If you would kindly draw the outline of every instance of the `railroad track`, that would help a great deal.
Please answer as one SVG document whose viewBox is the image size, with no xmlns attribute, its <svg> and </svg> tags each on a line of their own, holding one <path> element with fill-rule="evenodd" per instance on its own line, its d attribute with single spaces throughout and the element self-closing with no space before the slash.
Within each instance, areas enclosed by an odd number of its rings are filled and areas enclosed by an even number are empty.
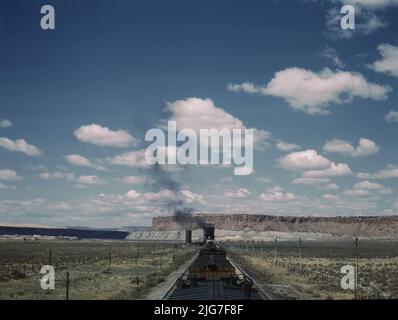
<svg viewBox="0 0 398 320">
<path fill-rule="evenodd" d="M 261 294 L 265 300 L 270 300 L 274 299 L 263 289 L 263 286 L 250 275 L 249 274 L 240 264 L 235 261 L 232 257 L 228 256 L 227 258 L 231 263 L 232 265 L 236 267 L 236 269 L 240 271 L 243 275 L 251 280 L 256 288 L 257 288 L 257 290 L 261 292 Z"/>
</svg>

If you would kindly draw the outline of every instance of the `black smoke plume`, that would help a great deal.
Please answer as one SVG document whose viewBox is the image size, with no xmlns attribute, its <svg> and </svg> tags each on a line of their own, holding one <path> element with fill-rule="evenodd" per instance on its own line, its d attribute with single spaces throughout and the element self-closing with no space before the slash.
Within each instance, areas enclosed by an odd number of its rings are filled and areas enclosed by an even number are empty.
<svg viewBox="0 0 398 320">
<path fill-rule="evenodd" d="M 181 192 L 181 187 L 180 183 L 174 180 L 167 171 L 166 171 L 157 163 L 156 163 L 150 167 L 152 186 L 154 192 L 158 192 L 165 189 L 169 190 L 174 193 L 174 197 L 166 202 L 166 209 L 170 212 L 172 212 L 175 220 L 178 223 L 186 229 L 192 230 L 195 226 L 199 226 L 201 229 L 204 225 L 204 222 L 198 217 L 194 217 L 193 213 L 195 209 L 186 205 L 184 198 Z"/>
</svg>

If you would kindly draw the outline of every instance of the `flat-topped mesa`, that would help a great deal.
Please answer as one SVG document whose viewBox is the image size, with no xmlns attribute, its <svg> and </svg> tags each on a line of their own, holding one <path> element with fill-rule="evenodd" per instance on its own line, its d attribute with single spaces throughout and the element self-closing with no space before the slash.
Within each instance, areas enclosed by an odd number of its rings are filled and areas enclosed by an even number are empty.
<svg viewBox="0 0 398 320">
<path fill-rule="evenodd" d="M 163 216 L 153 218 L 152 230 L 157 231 L 186 230 L 200 229 L 204 223 L 214 225 L 216 230 L 249 231 L 256 231 L 261 232 L 265 231 L 288 232 L 319 233 L 326 233 L 338 236 L 347 236 L 345 235 L 372 237 L 398 237 L 398 216 L 359 216 L 319 217 L 305 217 L 279 216 L 251 214 L 196 214 L 188 217 Z"/>
</svg>

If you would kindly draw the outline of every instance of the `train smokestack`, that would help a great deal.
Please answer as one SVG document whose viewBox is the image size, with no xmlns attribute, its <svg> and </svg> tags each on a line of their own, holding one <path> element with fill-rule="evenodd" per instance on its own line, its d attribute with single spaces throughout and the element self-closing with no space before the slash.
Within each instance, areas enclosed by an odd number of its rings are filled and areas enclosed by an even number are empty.
<svg viewBox="0 0 398 320">
<path fill-rule="evenodd" d="M 213 224 L 206 224 L 203 226 L 204 238 L 206 240 L 214 240 L 215 234 L 215 228 Z"/>
<path fill-rule="evenodd" d="M 189 245 L 192 244 L 192 231 L 190 230 L 185 230 L 185 243 Z"/>
</svg>

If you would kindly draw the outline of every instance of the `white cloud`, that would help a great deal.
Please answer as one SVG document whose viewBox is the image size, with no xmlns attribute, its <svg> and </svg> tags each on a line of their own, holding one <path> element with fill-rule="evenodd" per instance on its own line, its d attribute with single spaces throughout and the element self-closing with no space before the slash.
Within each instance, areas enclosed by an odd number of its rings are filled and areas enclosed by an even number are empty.
<svg viewBox="0 0 398 320">
<path fill-rule="evenodd" d="M 178 195 L 174 192 L 167 189 L 163 189 L 157 192 L 152 192 L 140 193 L 135 190 L 130 190 L 126 193 L 126 197 L 131 200 L 135 200 L 139 204 L 144 204 L 156 202 L 157 203 L 161 203 L 179 199 L 183 199 L 184 203 L 189 204 L 195 203 L 198 204 L 205 204 L 206 202 L 204 196 L 186 189 L 181 190 L 180 195 Z"/>
<path fill-rule="evenodd" d="M 328 29 L 326 35 L 333 39 L 337 39 L 340 38 L 345 39 L 349 39 L 355 36 L 359 36 L 368 35 L 380 29 L 384 28 L 388 26 L 388 22 L 374 12 L 374 10 L 378 7 L 374 6 L 365 5 L 363 6 L 359 5 L 360 0 L 355 3 L 350 3 L 356 5 L 355 14 L 356 15 L 355 28 L 354 30 L 349 29 L 345 30 L 341 28 L 340 22 L 342 16 L 340 12 L 340 8 L 330 8 L 326 13 L 326 25 Z M 344 4 L 349 4 L 349 1 L 344 1 Z"/>
<path fill-rule="evenodd" d="M 112 158 L 108 159 L 109 160 L 111 164 L 126 166 L 131 167 L 148 167 L 148 165 L 145 159 L 145 149 L 141 150 L 123 153 Z"/>
<path fill-rule="evenodd" d="M 352 174 L 352 172 L 350 168 L 347 164 L 341 163 L 337 164 L 333 163 L 331 163 L 329 168 L 328 168 L 321 170 L 310 170 L 303 173 L 303 177 L 306 178 L 319 178 L 338 177 L 347 176 Z"/>
<path fill-rule="evenodd" d="M 171 113 L 169 120 L 176 121 L 177 125 L 177 130 L 186 129 L 193 129 L 198 135 L 201 129 L 216 129 L 218 130 L 227 129 L 231 130 L 236 129 L 247 129 L 241 120 L 228 113 L 221 108 L 216 106 L 211 99 L 204 99 L 192 97 L 184 100 L 178 100 L 167 104 L 165 110 Z M 270 132 L 263 130 L 254 128 L 254 147 L 258 150 L 264 150 L 268 145 L 268 141 L 271 136 Z"/>
<path fill-rule="evenodd" d="M 83 175 L 78 178 L 76 182 L 77 182 L 78 185 L 101 185 L 105 184 L 105 180 L 94 175 Z"/>
<path fill-rule="evenodd" d="M 326 185 L 323 187 L 325 190 L 338 190 L 339 188 L 339 186 L 337 184 L 333 183 Z"/>
<path fill-rule="evenodd" d="M 135 190 L 129 190 L 126 195 L 128 198 L 133 199 L 137 199 L 141 197 L 141 193 L 140 193 Z"/>
<path fill-rule="evenodd" d="M 287 170 L 298 171 L 305 171 L 313 169 L 325 169 L 331 166 L 331 161 L 318 154 L 315 150 L 309 148 L 309 150 L 294 152 L 289 154 L 278 160 L 278 165 L 283 168 Z"/>
<path fill-rule="evenodd" d="M 339 58 L 335 49 L 329 46 L 326 46 L 321 50 L 320 55 L 325 58 L 331 62 L 337 67 L 341 69 L 343 69 L 345 66 L 344 62 Z"/>
<path fill-rule="evenodd" d="M 374 195 L 383 195 L 392 193 L 392 190 L 380 184 L 371 182 L 367 180 L 359 182 L 353 186 L 353 188 L 345 191 L 344 194 L 349 196 L 366 197 Z"/>
<path fill-rule="evenodd" d="M 239 198 L 239 199 L 248 197 L 250 195 L 250 191 L 244 188 L 240 188 L 234 191 L 228 191 L 223 194 L 228 198 Z"/>
<path fill-rule="evenodd" d="M 333 153 L 338 153 L 342 155 L 354 157 L 359 157 L 373 155 L 379 151 L 380 147 L 373 141 L 362 137 L 359 141 L 359 146 L 355 147 L 348 142 L 348 141 L 336 139 L 329 141 L 324 145 L 323 149 L 328 152 Z"/>
<path fill-rule="evenodd" d="M 340 198 L 336 195 L 328 194 L 323 194 L 322 197 L 323 199 L 333 201 L 337 200 Z"/>
<path fill-rule="evenodd" d="M 0 147 L 2 147 L 10 151 L 19 152 L 21 152 L 30 156 L 38 156 L 42 153 L 41 152 L 36 146 L 29 144 L 24 140 L 23 139 L 19 139 L 15 141 L 12 140 L 4 137 L 0 138 Z"/>
<path fill-rule="evenodd" d="M 300 146 L 296 144 L 284 142 L 282 141 L 280 141 L 276 143 L 277 148 L 281 151 L 292 151 L 298 149 L 300 149 Z"/>
<path fill-rule="evenodd" d="M 391 87 L 375 84 L 369 82 L 359 73 L 344 71 L 333 71 L 327 68 L 319 72 L 293 67 L 277 72 L 272 80 L 265 86 L 258 86 L 248 82 L 241 84 L 232 84 L 228 85 L 228 89 L 236 92 L 241 91 L 252 94 L 257 93 L 263 95 L 271 95 L 285 99 L 293 109 L 303 111 L 309 114 L 329 114 L 327 107 L 332 103 L 340 104 L 349 102 L 356 98 L 367 98 L 375 100 L 382 100 L 387 98 L 387 94 L 391 91 Z"/>
<path fill-rule="evenodd" d="M 380 170 L 376 173 L 371 174 L 369 173 L 359 173 L 358 172 L 357 177 L 361 179 L 381 179 L 398 178 L 398 166 L 394 165 L 389 165 L 385 168 Z"/>
<path fill-rule="evenodd" d="M 103 166 L 97 165 L 93 163 L 88 159 L 80 155 L 76 154 L 72 154 L 65 156 L 66 160 L 71 164 L 78 166 L 88 167 L 93 168 L 100 170 L 105 170 L 105 168 Z"/>
<path fill-rule="evenodd" d="M 106 127 L 103 127 L 97 124 L 92 124 L 90 125 L 84 125 L 74 131 L 74 134 L 77 139 L 82 142 L 89 143 L 101 146 L 120 147 L 126 147 L 135 143 L 136 142 L 132 135 L 130 135 L 127 131 L 118 129 L 120 130 L 113 131 Z"/>
<path fill-rule="evenodd" d="M 283 188 L 279 186 L 273 186 L 275 187 L 271 187 L 267 189 L 266 188 L 266 192 L 270 193 L 281 192 L 283 191 Z"/>
<path fill-rule="evenodd" d="M 220 179 L 220 182 L 229 183 L 233 182 L 233 178 L 229 176 L 225 177 L 224 177 Z"/>
<path fill-rule="evenodd" d="M 196 193 L 192 192 L 189 190 L 181 190 L 181 194 L 184 196 L 186 203 L 191 204 L 191 203 L 206 204 L 206 201 L 203 195 Z"/>
<path fill-rule="evenodd" d="M 19 176 L 16 172 L 16 171 L 8 169 L 1 169 L 0 172 L 0 180 L 7 181 L 18 181 L 22 180 L 22 177 Z"/>
<path fill-rule="evenodd" d="M 353 188 L 356 189 L 373 190 L 382 190 L 386 188 L 383 185 L 376 183 L 368 181 L 369 180 L 365 180 L 360 182 L 359 182 L 354 185 Z"/>
<path fill-rule="evenodd" d="M 277 187 L 273 188 L 266 191 L 268 192 L 260 194 L 259 198 L 263 201 L 268 202 L 282 202 L 295 200 L 298 197 L 293 193 L 284 193 L 281 188 Z"/>
<path fill-rule="evenodd" d="M 9 189 L 15 189 L 15 186 L 8 186 L 2 183 L 0 183 L 0 189 L 6 190 Z"/>
<path fill-rule="evenodd" d="M 334 0 L 335 2 L 337 1 L 343 4 L 350 4 L 355 6 L 364 7 L 370 9 L 380 9 L 392 6 L 394 6 L 398 5 L 398 0 Z"/>
<path fill-rule="evenodd" d="M 263 183 L 269 183 L 273 180 L 272 179 L 265 177 L 257 177 L 254 179 L 258 182 Z"/>
<path fill-rule="evenodd" d="M 126 176 L 122 179 L 124 183 L 131 184 L 135 184 L 140 185 L 144 184 L 148 182 L 148 178 L 147 177 L 137 176 Z"/>
<path fill-rule="evenodd" d="M 10 120 L 6 119 L 2 119 L 1 121 L 0 119 L 0 128 L 8 128 L 13 126 L 13 125 Z"/>
<path fill-rule="evenodd" d="M 391 110 L 390 112 L 386 114 L 385 119 L 386 121 L 390 123 L 393 122 L 398 122 L 398 111 L 395 111 Z"/>
<path fill-rule="evenodd" d="M 84 175 L 77 177 L 72 173 L 68 172 L 60 171 L 56 171 L 52 172 L 40 172 L 38 176 L 40 179 L 45 180 L 53 180 L 57 179 L 64 180 L 75 183 L 75 187 L 80 188 L 86 188 L 91 185 L 93 186 L 96 185 L 104 185 L 106 182 L 106 180 L 95 175 Z"/>
<path fill-rule="evenodd" d="M 381 59 L 374 62 L 370 67 L 372 69 L 377 72 L 385 73 L 394 77 L 398 77 L 398 46 L 394 46 L 389 44 L 380 44 L 377 48 L 379 52 L 382 57 Z"/>
<path fill-rule="evenodd" d="M 293 184 L 312 185 L 317 185 L 326 184 L 330 182 L 330 179 L 326 178 L 315 178 L 299 177 L 301 178 L 297 178 L 292 181 Z"/>
<path fill-rule="evenodd" d="M 52 172 L 40 172 L 38 176 L 40 179 L 44 180 L 63 179 L 69 181 L 73 181 L 76 179 L 74 174 L 72 173 L 60 171 L 56 171 Z"/>
</svg>

